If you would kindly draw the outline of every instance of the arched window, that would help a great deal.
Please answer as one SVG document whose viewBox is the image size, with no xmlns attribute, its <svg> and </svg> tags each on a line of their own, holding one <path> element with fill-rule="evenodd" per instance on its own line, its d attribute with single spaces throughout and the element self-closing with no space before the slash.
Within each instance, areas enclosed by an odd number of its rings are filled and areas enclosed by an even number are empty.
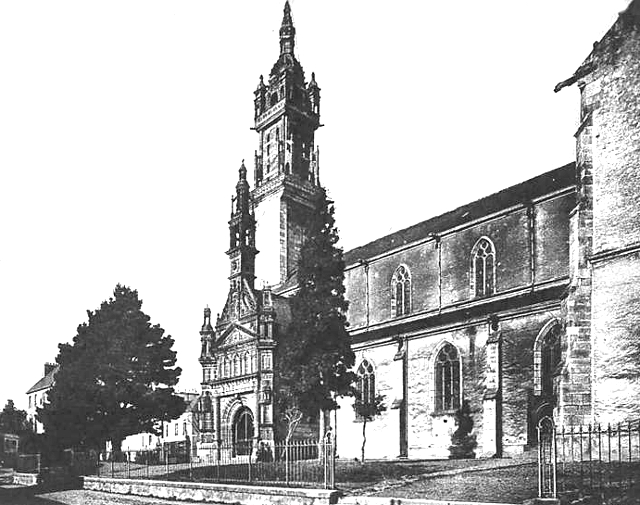
<svg viewBox="0 0 640 505">
<path fill-rule="evenodd" d="M 471 265 L 472 292 L 476 297 L 487 296 L 495 293 L 495 250 L 493 245 L 489 239 L 485 238 L 481 238 L 475 245 L 472 251 L 472 267 Z"/>
<path fill-rule="evenodd" d="M 250 367 L 250 359 L 248 351 L 247 353 L 246 351 L 243 358 L 244 366 L 244 373 L 247 374 L 251 373 L 252 371 Z"/>
<path fill-rule="evenodd" d="M 229 377 L 230 375 L 230 362 L 228 357 L 226 355 L 224 358 L 224 377 Z"/>
<path fill-rule="evenodd" d="M 218 379 L 219 374 L 218 373 L 218 365 L 216 361 L 214 360 L 211 370 L 211 378 L 214 380 Z"/>
<path fill-rule="evenodd" d="M 396 270 L 392 279 L 392 316 L 402 316 L 410 313 L 411 309 L 411 282 L 410 273 L 407 267 L 401 265 Z"/>
<path fill-rule="evenodd" d="M 373 366 L 368 360 L 364 359 L 361 363 L 357 371 L 358 379 L 358 389 L 362 402 L 368 404 L 374 404 L 376 392 L 375 387 L 375 374 Z"/>
<path fill-rule="evenodd" d="M 236 353 L 233 358 L 233 376 L 237 376 L 240 375 L 240 361 L 239 357 Z"/>
<path fill-rule="evenodd" d="M 457 349 L 452 345 L 448 343 L 442 347 L 437 356 L 435 363 L 435 412 L 444 412 L 456 410 L 460 407 L 460 361 Z"/>
</svg>

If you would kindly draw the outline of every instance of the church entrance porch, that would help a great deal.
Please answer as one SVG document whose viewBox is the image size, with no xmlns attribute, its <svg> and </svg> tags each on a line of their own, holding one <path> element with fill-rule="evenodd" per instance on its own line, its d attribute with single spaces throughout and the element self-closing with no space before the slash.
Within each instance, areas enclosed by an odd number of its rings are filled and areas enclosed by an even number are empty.
<svg viewBox="0 0 640 505">
<path fill-rule="evenodd" d="M 232 428 L 232 439 L 233 455 L 235 456 L 250 455 L 252 451 L 254 434 L 254 419 L 250 408 L 244 407 L 238 411 L 234 418 Z"/>
</svg>

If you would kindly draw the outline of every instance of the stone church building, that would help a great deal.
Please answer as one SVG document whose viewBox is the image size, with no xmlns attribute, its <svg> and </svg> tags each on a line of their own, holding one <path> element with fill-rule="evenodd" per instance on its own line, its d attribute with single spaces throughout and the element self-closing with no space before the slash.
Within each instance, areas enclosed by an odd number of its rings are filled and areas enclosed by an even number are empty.
<svg viewBox="0 0 640 505">
<path fill-rule="evenodd" d="M 471 409 L 480 456 L 518 453 L 535 445 L 537 421 L 551 415 L 559 425 L 624 421 L 640 417 L 640 386 L 637 361 L 640 345 L 640 102 L 640 0 L 634 0 L 583 63 L 556 91 L 575 85 L 580 90 L 581 116 L 576 136 L 576 161 L 345 253 L 349 328 L 364 400 L 383 394 L 387 409 L 367 427 L 369 457 L 447 458 L 456 410 L 466 401 Z M 201 331 L 203 381 L 199 409 L 200 450 L 209 450 L 219 443 L 232 445 L 235 454 L 249 454 L 260 442 L 279 439 L 281 422 L 273 407 L 278 385 L 273 372 L 279 334 L 290 321 L 288 298 L 296 289 L 296 266 L 315 196 L 322 191 L 314 133 L 320 123 L 320 91 L 313 72 L 308 82 L 295 54 L 295 30 L 287 1 L 280 31 L 280 54 L 267 79 L 260 78 L 254 97 L 257 144 L 251 189 L 244 161 L 240 168 L 229 225 L 229 291 L 225 307 L 214 322 L 207 307 Z M 333 419 L 340 456 L 359 456 L 362 426 L 351 408 L 353 398 L 344 398 Z M 267 283 L 258 290 L 256 278 Z"/>
</svg>

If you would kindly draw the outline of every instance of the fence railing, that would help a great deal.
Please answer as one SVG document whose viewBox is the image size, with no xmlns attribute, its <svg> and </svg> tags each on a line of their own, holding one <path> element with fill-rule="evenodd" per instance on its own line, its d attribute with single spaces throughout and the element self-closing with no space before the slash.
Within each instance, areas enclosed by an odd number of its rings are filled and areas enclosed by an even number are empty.
<svg viewBox="0 0 640 505">
<path fill-rule="evenodd" d="M 539 428 L 539 497 L 544 498 L 572 495 L 607 497 L 625 494 L 632 486 L 640 481 L 640 421 L 603 426 L 595 425 L 564 427 L 556 428 L 550 420 L 543 420 Z"/>
<path fill-rule="evenodd" d="M 212 443 L 207 449 L 200 448 L 196 451 L 197 457 L 190 453 L 182 454 L 173 454 L 159 450 L 124 451 L 118 454 L 102 454 L 96 472 L 97 476 L 127 479 L 152 479 L 273 485 L 335 488 L 335 449 L 332 441 L 304 440 L 279 443 L 262 442 L 256 447 L 253 443 L 227 444 Z"/>
</svg>

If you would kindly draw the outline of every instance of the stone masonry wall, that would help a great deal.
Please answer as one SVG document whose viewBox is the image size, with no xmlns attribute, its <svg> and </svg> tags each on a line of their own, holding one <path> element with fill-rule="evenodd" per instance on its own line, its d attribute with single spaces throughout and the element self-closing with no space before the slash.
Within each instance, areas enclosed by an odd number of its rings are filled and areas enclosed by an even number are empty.
<svg viewBox="0 0 640 505">
<path fill-rule="evenodd" d="M 577 274 L 572 280 L 573 291 L 567 301 L 567 328 L 568 340 L 566 378 L 562 390 L 561 422 L 571 424 L 595 421 L 616 422 L 638 416 L 638 410 L 628 398 L 637 393 L 638 364 L 633 352 L 638 346 L 638 336 L 640 285 L 640 263 L 637 253 L 640 249 L 640 112 L 640 6 L 635 1 L 613 26 L 583 65 L 588 70 L 580 82 L 582 124 L 577 135 L 578 173 L 582 188 L 580 202 L 576 215 Z M 635 361 L 635 371 L 629 375 L 620 372 L 629 369 L 630 361 Z"/>
</svg>

